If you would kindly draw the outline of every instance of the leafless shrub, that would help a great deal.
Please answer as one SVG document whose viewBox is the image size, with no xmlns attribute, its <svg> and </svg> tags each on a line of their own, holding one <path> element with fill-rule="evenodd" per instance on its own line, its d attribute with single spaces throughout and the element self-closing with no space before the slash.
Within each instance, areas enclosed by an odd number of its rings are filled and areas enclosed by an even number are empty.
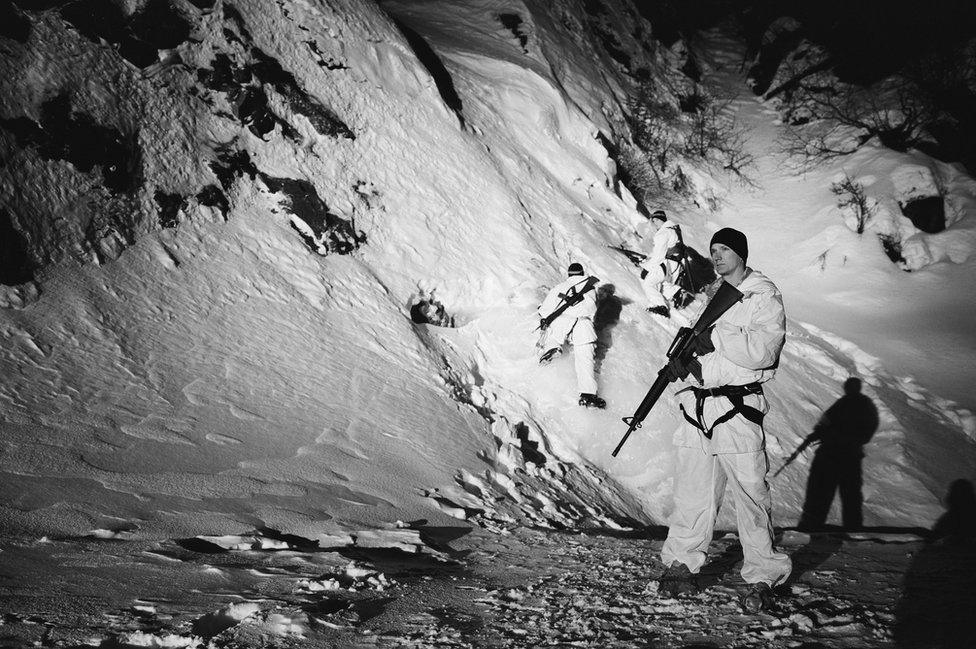
<svg viewBox="0 0 976 649">
<path fill-rule="evenodd" d="M 842 180 L 832 183 L 830 188 L 832 193 L 838 196 L 837 206 L 842 209 L 850 209 L 855 217 L 855 230 L 857 234 L 863 234 L 867 220 L 871 217 L 871 211 L 863 185 L 846 173 Z"/>
<path fill-rule="evenodd" d="M 867 88 L 838 82 L 830 85 L 800 84 L 790 97 L 784 112 L 788 114 L 804 114 L 803 123 L 788 124 L 780 145 L 786 152 L 812 166 L 828 160 L 853 153 L 875 137 L 882 146 L 898 151 L 905 151 L 918 145 L 926 138 L 927 127 L 936 120 L 936 111 L 920 92 L 915 84 L 903 78 L 894 78 Z"/>
<path fill-rule="evenodd" d="M 754 164 L 753 156 L 745 148 L 746 132 L 735 120 L 731 99 L 718 99 L 699 86 L 692 93 L 682 96 L 677 105 L 659 99 L 653 90 L 645 86 L 631 99 L 629 123 L 636 147 L 645 153 L 657 183 L 679 193 L 687 193 L 690 189 L 689 181 L 681 168 L 681 161 L 697 161 L 732 173 L 743 182 L 755 184 L 748 173 Z"/>
</svg>

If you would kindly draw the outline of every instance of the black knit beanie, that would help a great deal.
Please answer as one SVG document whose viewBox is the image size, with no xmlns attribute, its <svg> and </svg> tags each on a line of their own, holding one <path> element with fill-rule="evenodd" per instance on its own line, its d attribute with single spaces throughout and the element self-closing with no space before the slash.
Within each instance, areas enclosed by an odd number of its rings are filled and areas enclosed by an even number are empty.
<svg viewBox="0 0 976 649">
<path fill-rule="evenodd" d="M 574 262 L 569 265 L 568 270 L 568 276 L 580 275 L 584 275 L 584 270 L 581 264 L 577 262 Z"/>
<path fill-rule="evenodd" d="M 663 210 L 659 209 L 653 212 L 650 216 L 651 219 L 667 220 L 667 215 Z"/>
<path fill-rule="evenodd" d="M 732 228 L 727 227 L 716 232 L 711 239 L 710 246 L 718 243 L 726 246 L 735 252 L 745 263 L 748 256 L 748 244 L 745 234 Z"/>
</svg>

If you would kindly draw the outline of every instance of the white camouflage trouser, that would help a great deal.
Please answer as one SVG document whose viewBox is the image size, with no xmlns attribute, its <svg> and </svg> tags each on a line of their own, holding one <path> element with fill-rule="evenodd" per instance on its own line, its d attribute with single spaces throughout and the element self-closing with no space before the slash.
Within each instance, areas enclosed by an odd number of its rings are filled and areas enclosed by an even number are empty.
<svg viewBox="0 0 976 649">
<path fill-rule="evenodd" d="M 595 342 L 583 344 L 574 344 L 573 347 L 576 377 L 580 394 L 584 393 L 597 394 L 597 385 L 595 377 L 595 361 L 594 357 L 595 349 Z"/>
<path fill-rule="evenodd" d="M 663 306 L 672 307 L 671 301 L 680 288 L 673 281 L 678 269 L 678 264 L 670 259 L 663 262 L 667 268 L 667 273 L 662 269 L 660 264 L 652 266 L 647 270 L 647 274 L 642 281 L 642 287 L 649 307 Z"/>
<path fill-rule="evenodd" d="M 577 381 L 580 393 L 597 394 L 597 384 L 595 376 L 595 361 L 594 357 L 596 341 L 589 318 L 583 319 L 581 325 L 576 325 L 577 320 L 569 320 L 565 318 L 557 318 L 548 329 L 542 332 L 537 347 L 543 352 L 553 348 L 561 348 L 567 337 L 578 338 L 580 334 L 576 331 L 577 327 L 583 332 L 583 340 L 592 337 L 592 341 L 584 343 L 572 343 Z"/>
<path fill-rule="evenodd" d="M 706 560 L 707 549 L 712 538 L 715 521 L 726 486 L 730 486 L 734 499 L 738 531 L 744 557 L 741 575 L 746 583 L 766 582 L 773 586 L 783 583 L 791 572 L 792 564 L 788 555 L 774 551 L 770 493 L 765 479 L 768 463 L 765 451 L 712 455 L 699 448 L 678 446 L 675 491 L 675 507 L 671 517 L 668 535 L 661 552 L 661 560 L 667 566 L 676 561 L 685 564 L 692 573 L 698 573 Z"/>
</svg>

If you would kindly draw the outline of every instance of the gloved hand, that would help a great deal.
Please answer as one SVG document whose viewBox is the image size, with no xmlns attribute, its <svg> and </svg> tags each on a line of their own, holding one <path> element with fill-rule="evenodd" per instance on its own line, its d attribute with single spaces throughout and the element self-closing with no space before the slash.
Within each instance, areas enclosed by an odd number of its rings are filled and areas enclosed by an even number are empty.
<svg viewBox="0 0 976 649">
<path fill-rule="evenodd" d="M 670 359 L 667 367 L 668 379 L 673 382 L 683 380 L 689 375 L 690 370 L 679 358 L 675 357 Z"/>
<path fill-rule="evenodd" d="M 539 330 L 544 331 L 548 328 L 549 325 L 545 318 L 540 318 Z"/>
<path fill-rule="evenodd" d="M 705 330 L 693 340 L 693 346 L 694 350 L 699 357 L 709 353 L 715 350 L 715 346 L 711 339 L 712 332 L 714 328 L 714 325 Z"/>
</svg>

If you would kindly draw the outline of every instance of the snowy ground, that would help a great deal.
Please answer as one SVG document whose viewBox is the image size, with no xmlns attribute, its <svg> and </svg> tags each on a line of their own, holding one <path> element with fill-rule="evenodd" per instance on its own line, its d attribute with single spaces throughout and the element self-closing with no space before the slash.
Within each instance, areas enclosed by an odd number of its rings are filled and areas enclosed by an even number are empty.
<svg viewBox="0 0 976 649">
<path fill-rule="evenodd" d="M 744 619 L 734 605 L 733 538 L 718 540 L 710 590 L 689 602 L 662 601 L 649 585 L 662 568 L 653 558 L 670 508 L 672 434 L 679 421 L 669 393 L 617 460 L 609 456 L 680 323 L 644 313 L 634 268 L 605 246 L 631 240 L 640 219 L 627 196 L 612 191 L 607 153 L 596 138 L 622 98 L 618 70 L 577 40 L 567 3 L 380 3 L 425 36 L 443 59 L 464 102 L 464 128 L 401 35 L 373 3 L 242 3 L 236 19 L 219 2 L 177 54 L 201 69 L 162 66 L 146 76 L 120 65 L 111 46 L 87 41 L 50 11 L 35 19 L 35 31 L 91 65 L 63 64 L 59 55 L 37 46 L 27 61 L 41 81 L 73 83 L 77 107 L 125 123 L 97 90 L 124 78 L 155 116 L 143 136 L 149 181 L 184 193 L 217 181 L 202 159 L 225 145 L 247 154 L 264 175 L 309 178 L 330 206 L 368 233 L 368 243 L 350 255 L 317 256 L 300 239 L 289 198 L 245 170 L 231 177 L 227 221 L 190 200 L 176 227 L 152 227 L 104 265 L 64 258 L 44 272 L 41 295 L 0 313 L 0 492 L 0 607 L 5 644 L 53 646 L 534 646 L 545 641 L 580 646 L 805 646 L 878 646 L 956 623 L 955 605 L 969 605 L 972 556 L 966 548 L 927 546 L 907 531 L 931 526 L 951 480 L 976 476 L 973 382 L 973 180 L 931 160 L 872 149 L 805 176 L 794 176 L 772 150 L 778 116 L 744 87 L 738 45 L 719 38 L 708 51 L 711 76 L 735 92 L 739 119 L 750 127 L 761 185 L 753 190 L 712 178 L 717 205 L 665 205 L 700 252 L 715 229 L 730 224 L 750 234 L 750 261 L 782 287 L 791 322 L 781 370 L 770 387 L 769 452 L 775 468 L 808 433 L 851 374 L 861 377 L 882 418 L 865 463 L 866 523 L 877 531 L 863 539 L 784 533 L 781 541 L 799 565 L 782 612 Z M 854 236 L 828 189 L 836 174 L 853 164 L 893 221 L 891 202 L 906 164 L 940 169 L 954 220 L 950 232 L 915 239 L 931 263 L 907 274 L 888 261 L 872 236 Z M 541 368 L 534 359 L 534 307 L 572 259 L 581 261 L 605 283 L 599 363 L 605 413 L 578 409 L 569 355 Z M 229 99 L 197 82 L 217 51 L 247 61 L 243 40 L 277 56 L 315 99 L 327 98 L 357 133 L 357 139 L 325 137 L 270 89 L 271 105 L 300 131 L 284 138 L 281 124 L 260 138 L 232 118 Z M 17 164 L 56 185 L 23 186 L 24 196 L 60 214 L 86 202 L 101 176 L 46 161 L 4 139 Z M 809 458 L 802 457 L 772 484 L 777 524 L 794 524 L 802 503 Z M 409 306 L 432 291 L 457 321 L 454 328 L 412 323 Z M 517 9 L 525 19 L 526 45 L 497 16 Z M 618 534 L 584 536 L 555 529 L 612 529 Z M 65 218 L 53 229 L 66 238 L 81 226 Z"/>
<path fill-rule="evenodd" d="M 498 535 L 467 527 L 413 525 L 423 541 L 413 553 L 399 549 L 318 549 L 304 539 L 273 534 L 139 543 L 110 538 L 62 539 L 30 544 L 3 543 L 4 556 L 36 564 L 36 571 L 7 579 L 8 598 L 0 634 L 4 646 L 201 647 L 675 647 L 965 647 L 976 639 L 969 618 L 976 602 L 971 586 L 976 575 L 976 547 L 924 543 L 915 532 L 895 530 L 854 535 L 783 533 L 778 542 L 792 557 L 796 569 L 773 612 L 744 615 L 735 599 L 743 585 L 736 570 L 742 554 L 734 533 L 713 542 L 711 561 L 702 573 L 703 593 L 678 600 L 662 598 L 655 591 L 662 566 L 652 558 L 663 540 L 663 529 L 614 535 L 520 529 L 510 535 Z M 35 587 L 47 583 L 42 595 Z"/>
</svg>

